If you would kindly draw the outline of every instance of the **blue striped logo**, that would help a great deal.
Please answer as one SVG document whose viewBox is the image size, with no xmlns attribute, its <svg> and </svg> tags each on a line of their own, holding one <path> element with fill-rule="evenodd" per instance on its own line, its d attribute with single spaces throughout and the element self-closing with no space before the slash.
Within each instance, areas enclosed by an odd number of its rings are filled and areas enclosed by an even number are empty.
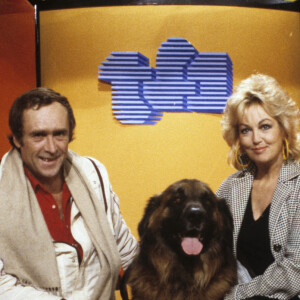
<svg viewBox="0 0 300 300">
<path fill-rule="evenodd" d="M 198 52 L 186 39 L 175 37 L 163 42 L 159 48 L 156 57 L 156 69 L 149 66 L 149 59 L 138 52 L 113 52 L 99 67 L 99 79 L 112 84 L 112 106 L 114 117 L 123 124 L 154 124 L 162 118 L 164 112 L 187 112 L 210 113 L 222 113 L 228 98 L 232 92 L 232 61 L 227 53 L 204 53 Z"/>
</svg>

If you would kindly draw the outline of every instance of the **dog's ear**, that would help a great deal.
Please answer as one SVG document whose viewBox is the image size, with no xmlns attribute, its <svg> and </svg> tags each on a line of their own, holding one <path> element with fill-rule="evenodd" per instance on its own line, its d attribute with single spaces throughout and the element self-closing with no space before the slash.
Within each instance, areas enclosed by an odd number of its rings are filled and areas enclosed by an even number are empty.
<svg viewBox="0 0 300 300">
<path fill-rule="evenodd" d="M 143 217 L 139 223 L 138 228 L 138 232 L 140 237 L 142 237 L 147 229 L 148 227 L 150 218 L 154 211 L 160 206 L 161 202 L 161 196 L 159 195 L 158 195 L 151 197 L 144 211 L 144 213 Z"/>
</svg>

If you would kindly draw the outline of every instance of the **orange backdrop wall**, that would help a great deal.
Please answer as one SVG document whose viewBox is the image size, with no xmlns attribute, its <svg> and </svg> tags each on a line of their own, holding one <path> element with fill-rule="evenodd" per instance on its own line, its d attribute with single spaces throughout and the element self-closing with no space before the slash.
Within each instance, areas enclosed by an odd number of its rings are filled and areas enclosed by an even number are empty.
<svg viewBox="0 0 300 300">
<path fill-rule="evenodd" d="M 275 77 L 290 93 L 300 105 L 300 20 L 299 13 L 274 10 L 235 7 L 207 6 L 146 6 L 105 7 L 74 9 L 41 12 L 41 43 L 42 85 L 55 89 L 68 97 L 73 107 L 77 121 L 76 138 L 70 145 L 71 149 L 83 155 L 93 156 L 106 164 L 114 190 L 121 198 L 121 210 L 133 233 L 137 235 L 136 227 L 142 215 L 146 201 L 152 195 L 160 192 L 171 183 L 182 178 L 197 178 L 209 183 L 214 191 L 228 175 L 235 171 L 226 164 L 228 148 L 222 138 L 220 125 L 221 115 L 217 114 L 182 113 L 165 113 L 161 121 L 154 125 L 122 125 L 112 116 L 110 84 L 98 82 L 97 76 L 98 66 L 113 51 L 137 51 L 150 58 L 150 65 L 155 67 L 155 58 L 158 47 L 170 37 L 181 37 L 186 39 L 200 52 L 228 52 L 233 62 L 234 74 L 234 85 L 244 78 L 255 72 L 265 73 Z"/>
<path fill-rule="evenodd" d="M 21 0 L 17 0 L 5 6 L 5 2 L 0 4 L 0 96 L 0 157 L 9 150 L 10 146 L 6 136 L 9 134 L 8 119 L 8 113 L 11 105 L 15 98 L 27 90 L 35 87 L 36 82 L 35 61 L 35 30 L 34 9 L 27 1 Z"/>
</svg>

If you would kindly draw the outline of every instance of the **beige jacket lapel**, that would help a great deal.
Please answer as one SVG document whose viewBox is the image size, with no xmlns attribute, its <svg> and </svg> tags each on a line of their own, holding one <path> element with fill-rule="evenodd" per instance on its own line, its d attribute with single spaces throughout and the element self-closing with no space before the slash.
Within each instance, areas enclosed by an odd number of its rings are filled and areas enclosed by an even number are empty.
<svg viewBox="0 0 300 300">
<path fill-rule="evenodd" d="M 111 290 L 115 288 L 118 275 L 115 271 L 119 269 L 120 264 L 120 260 L 115 241 L 108 223 L 103 203 L 96 195 L 89 183 L 89 179 L 85 177 L 84 172 L 81 168 L 80 160 L 85 159 L 69 151 L 69 155 L 65 165 L 65 180 L 69 188 L 73 198 L 82 216 L 92 241 L 97 251 L 101 267 L 101 272 L 100 281 L 98 285 L 98 292 L 94 292 L 96 294 L 101 292 L 101 299 L 109 299 L 108 295 L 111 295 Z"/>
</svg>

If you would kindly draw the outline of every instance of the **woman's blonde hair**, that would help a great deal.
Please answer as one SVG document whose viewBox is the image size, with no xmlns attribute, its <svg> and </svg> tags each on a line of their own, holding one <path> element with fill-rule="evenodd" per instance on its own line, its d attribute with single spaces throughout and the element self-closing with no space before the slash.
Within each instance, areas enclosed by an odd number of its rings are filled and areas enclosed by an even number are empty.
<svg viewBox="0 0 300 300">
<path fill-rule="evenodd" d="M 258 104 L 262 106 L 267 113 L 272 117 L 277 120 L 284 132 L 289 145 L 289 157 L 298 160 L 300 159 L 300 146 L 299 125 L 299 109 L 294 101 L 290 97 L 286 91 L 281 87 L 275 79 L 269 76 L 261 74 L 255 74 L 242 81 L 235 89 L 234 92 L 228 100 L 226 105 L 221 123 L 223 137 L 227 143 L 231 148 L 228 155 L 228 163 L 239 170 L 243 167 L 237 163 L 235 157 L 235 153 L 238 149 L 239 145 L 239 138 L 238 123 L 246 108 L 254 104 Z"/>
</svg>

